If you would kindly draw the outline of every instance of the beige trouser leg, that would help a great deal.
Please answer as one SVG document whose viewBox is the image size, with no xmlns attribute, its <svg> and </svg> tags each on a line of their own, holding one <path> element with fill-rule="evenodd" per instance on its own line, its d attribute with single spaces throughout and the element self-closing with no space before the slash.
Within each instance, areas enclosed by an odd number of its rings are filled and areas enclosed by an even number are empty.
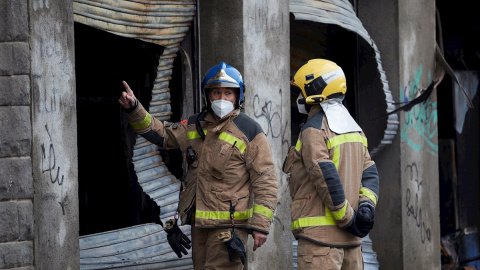
<svg viewBox="0 0 480 270">
<path fill-rule="evenodd" d="M 363 262 L 363 258 L 361 250 L 361 246 L 348 248 L 336 248 L 323 246 L 301 238 L 298 239 L 297 260 L 297 269 L 300 270 L 320 269 L 331 270 L 364 270 Z"/>
<path fill-rule="evenodd" d="M 227 248 L 224 244 L 222 240 L 219 239 L 219 234 L 231 230 L 230 228 L 214 229 L 210 229 L 192 228 L 192 257 L 195 270 L 237 270 L 243 270 L 243 265 L 239 256 L 235 255 L 232 263 L 229 259 Z M 247 230 L 235 228 L 235 233 L 241 237 L 245 244 L 246 244 L 248 234 Z"/>
</svg>

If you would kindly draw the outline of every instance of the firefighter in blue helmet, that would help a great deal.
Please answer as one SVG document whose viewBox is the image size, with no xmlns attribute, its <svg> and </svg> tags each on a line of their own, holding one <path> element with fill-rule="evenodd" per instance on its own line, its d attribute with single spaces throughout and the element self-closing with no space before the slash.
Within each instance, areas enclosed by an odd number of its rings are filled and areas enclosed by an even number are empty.
<svg viewBox="0 0 480 270">
<path fill-rule="evenodd" d="M 362 238 L 366 236 L 373 227 L 375 208 L 378 200 L 379 178 L 375 163 L 371 160 L 367 147 L 367 139 L 362 130 L 342 104 L 346 91 L 346 78 L 341 68 L 333 62 L 323 59 L 312 59 L 298 69 L 293 76 L 291 86 L 301 93 L 297 100 L 300 112 L 308 114 L 308 119 L 301 129 L 298 140 L 290 149 L 282 170 L 289 175 L 289 187 L 292 200 L 291 207 L 291 227 L 294 237 L 298 239 L 297 264 L 299 270 L 314 269 L 335 269 L 350 270 L 363 269 L 363 261 L 361 248 Z"/>
<path fill-rule="evenodd" d="M 119 102 L 126 111 L 127 119 L 134 130 L 150 141 L 166 149 L 179 148 L 186 152 L 188 163 L 188 173 L 182 183 L 178 207 L 178 211 L 182 224 L 190 224 L 192 228 L 192 256 L 195 269 L 242 269 L 246 259 L 245 245 L 248 234 L 252 234 L 254 240 L 253 251 L 265 243 L 269 231 L 277 201 L 277 181 L 270 146 L 260 125 L 240 111 L 244 98 L 244 86 L 243 79 L 239 71 L 226 63 L 222 62 L 208 70 L 202 82 L 202 89 L 206 103 L 204 110 L 179 123 L 160 122 L 150 115 L 136 99 L 127 84 Z M 189 248 L 189 241 L 178 228 L 176 220 L 169 220 L 165 228 L 170 244 L 179 257 L 187 253 L 185 248 Z"/>
</svg>

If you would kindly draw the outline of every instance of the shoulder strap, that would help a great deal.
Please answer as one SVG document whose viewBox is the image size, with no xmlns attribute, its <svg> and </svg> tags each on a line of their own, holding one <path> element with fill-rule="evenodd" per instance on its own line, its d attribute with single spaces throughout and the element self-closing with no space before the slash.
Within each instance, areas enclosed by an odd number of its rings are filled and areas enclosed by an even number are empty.
<svg viewBox="0 0 480 270">
<path fill-rule="evenodd" d="M 205 141 L 205 137 L 206 137 L 202 127 L 201 127 L 200 123 L 200 119 L 202 114 L 206 114 L 206 107 L 204 107 L 201 112 L 197 115 L 195 122 L 196 129 L 198 134 L 199 134 L 203 141 L 204 139 Z"/>
</svg>

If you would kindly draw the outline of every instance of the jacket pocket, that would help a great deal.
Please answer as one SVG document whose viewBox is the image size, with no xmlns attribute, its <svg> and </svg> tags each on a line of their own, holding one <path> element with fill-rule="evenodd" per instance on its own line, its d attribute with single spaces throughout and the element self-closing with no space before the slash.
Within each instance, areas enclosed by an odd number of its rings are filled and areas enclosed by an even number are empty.
<svg viewBox="0 0 480 270">
<path fill-rule="evenodd" d="M 236 207 L 238 204 L 242 205 L 244 201 L 245 202 L 247 201 L 250 191 L 246 188 L 243 189 L 237 192 L 231 191 L 219 191 L 215 192 L 216 197 L 219 201 L 224 202 L 228 202 L 228 205 L 232 200 L 232 205 Z M 244 209 L 239 210 L 242 211 L 246 209 Z"/>
<path fill-rule="evenodd" d="M 196 179 L 192 179 L 185 184 L 185 182 L 181 183 L 183 189 L 179 193 L 179 198 L 178 207 L 177 207 L 182 224 L 191 224 L 193 213 L 195 207 L 196 189 Z"/>
<path fill-rule="evenodd" d="M 308 256 L 308 255 L 313 256 L 325 256 L 329 254 L 331 249 L 329 246 L 322 246 L 309 241 L 310 242 L 305 242 L 309 240 L 305 240 L 304 242 L 303 240 L 304 245 L 299 245 L 297 251 L 297 255 Z"/>
<path fill-rule="evenodd" d="M 235 148 L 228 144 L 223 144 L 218 154 L 215 154 L 215 158 L 213 159 L 212 170 L 212 176 L 213 176 L 218 179 L 222 179 L 224 178 L 225 170 Z"/>
<path fill-rule="evenodd" d="M 296 220 L 297 220 L 303 216 L 302 214 L 304 211 L 305 206 L 307 201 L 307 199 L 298 199 L 291 202 L 291 218 L 292 222 Z"/>
</svg>

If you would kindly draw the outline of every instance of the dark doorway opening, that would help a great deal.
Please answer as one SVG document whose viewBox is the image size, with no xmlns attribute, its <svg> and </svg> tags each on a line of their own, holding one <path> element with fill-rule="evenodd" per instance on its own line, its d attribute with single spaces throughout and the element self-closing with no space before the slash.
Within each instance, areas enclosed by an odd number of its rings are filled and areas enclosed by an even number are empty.
<svg viewBox="0 0 480 270">
<path fill-rule="evenodd" d="M 480 230 L 480 180 L 479 152 L 480 136 L 479 130 L 480 118 L 479 102 L 480 60 L 480 42 L 477 37 L 480 33 L 480 21 L 476 13 L 480 7 L 480 2 L 463 0 L 453 6 L 444 1 L 436 1 L 437 15 L 437 25 L 442 27 L 437 31 L 437 41 L 444 50 L 444 56 L 447 62 L 454 71 L 457 78 L 472 100 L 474 108 L 468 108 L 464 97 L 457 83 L 447 73 L 437 89 L 438 109 L 438 134 L 440 209 L 440 227 L 442 239 L 442 263 L 445 269 L 452 265 L 452 256 L 455 252 L 458 258 L 456 263 L 461 266 L 467 266 L 480 267 L 479 241 L 478 230 Z M 448 244 L 452 244 L 453 248 L 448 250 Z M 461 17 L 455 16 L 461 12 Z"/>
<path fill-rule="evenodd" d="M 370 151 L 381 143 L 384 136 L 384 132 L 387 127 L 386 114 L 387 106 L 383 89 L 374 52 L 371 46 L 353 32 L 334 24 L 328 24 L 310 21 L 294 20 L 293 13 L 290 18 L 290 75 L 292 76 L 296 70 L 310 59 L 321 58 L 332 61 L 341 67 L 346 76 L 347 90 L 343 103 L 353 117 L 362 128 L 368 139 L 368 147 Z M 297 140 L 301 126 L 306 120 L 307 116 L 298 112 L 296 101 L 299 93 L 291 89 L 291 115 L 292 119 L 291 132 L 291 140 L 294 145 Z"/>
<path fill-rule="evenodd" d="M 135 39 L 122 37 L 75 22 L 75 42 L 77 105 L 78 153 L 79 187 L 80 235 L 84 235 L 112 230 L 150 222 L 159 222 L 159 207 L 142 190 L 138 183 L 132 162 L 135 135 L 124 118 L 124 114 L 117 100 L 123 90 L 122 80 L 126 80 L 139 100 L 147 109 L 151 98 L 151 92 L 157 72 L 158 60 L 164 49 L 164 47 Z"/>
<path fill-rule="evenodd" d="M 354 35 L 338 26 L 308 21 L 294 20 L 292 13 L 290 24 L 290 76 L 292 77 L 294 73 L 300 67 L 311 59 L 320 58 L 329 60 L 334 62 L 340 66 L 344 72 L 347 79 L 347 92 L 343 103 L 347 107 L 354 118 L 356 118 L 356 112 L 354 74 L 356 46 L 352 46 L 356 41 Z M 296 102 L 297 98 L 300 93 L 291 88 L 291 116 L 292 120 L 291 131 L 291 138 L 293 145 L 296 142 L 302 125 L 307 120 L 307 115 L 299 113 Z"/>
</svg>

